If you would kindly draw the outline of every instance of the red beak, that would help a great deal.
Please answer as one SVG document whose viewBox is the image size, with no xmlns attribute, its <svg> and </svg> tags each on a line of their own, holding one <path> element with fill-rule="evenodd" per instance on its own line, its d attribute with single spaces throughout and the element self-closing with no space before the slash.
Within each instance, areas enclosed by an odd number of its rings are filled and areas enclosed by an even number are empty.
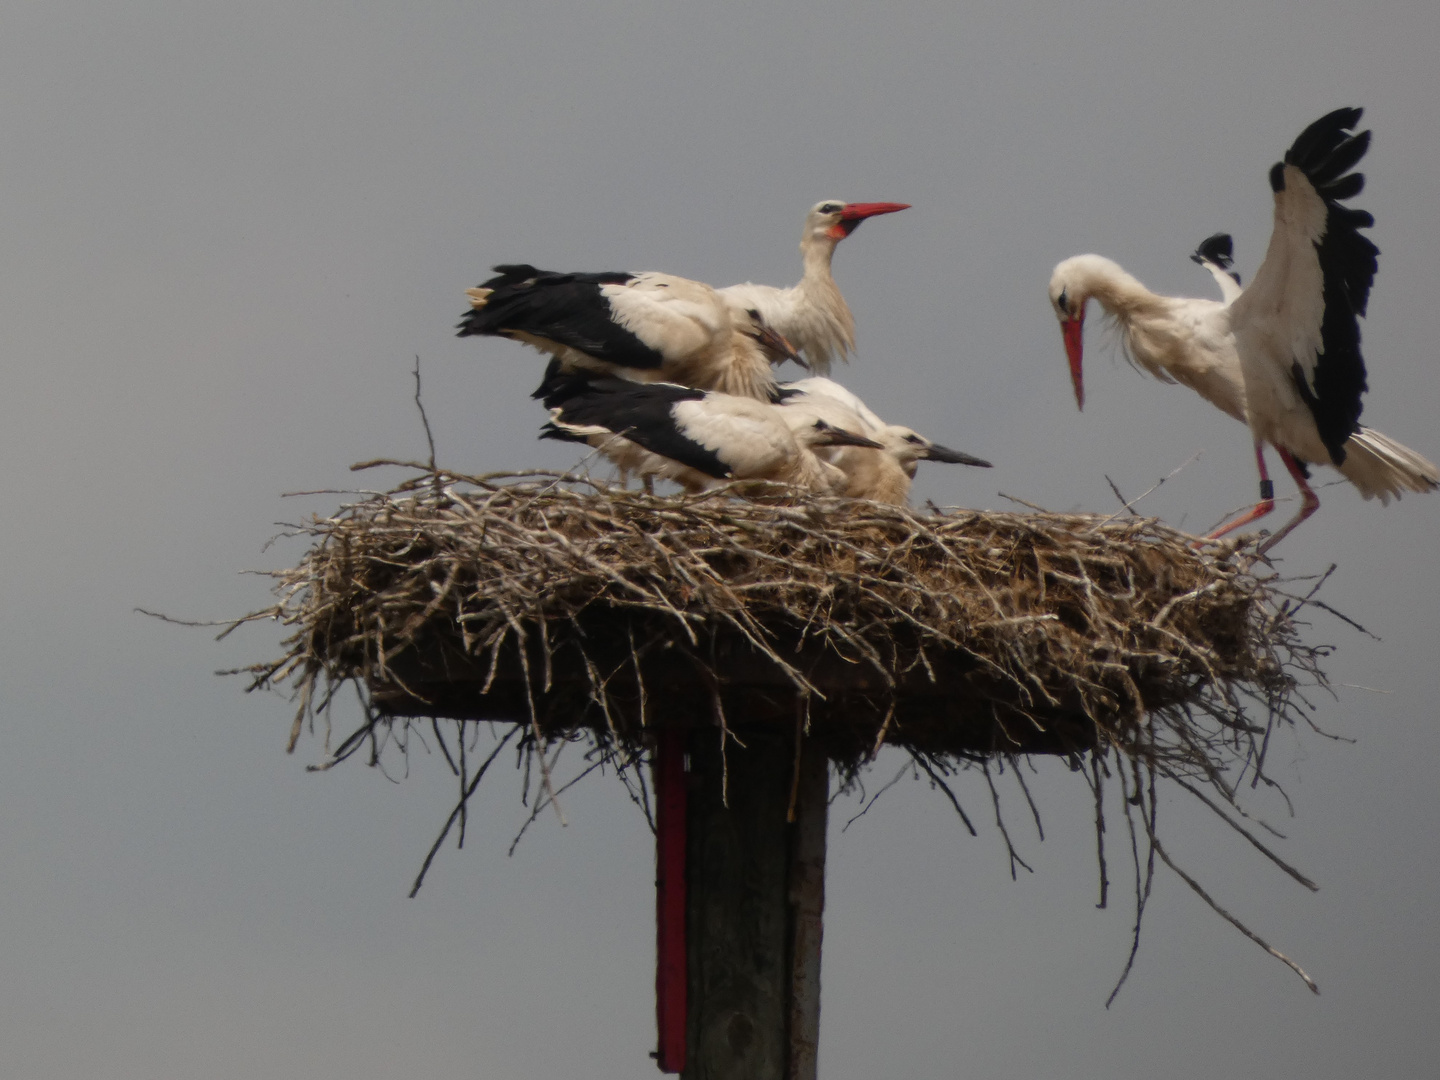
<svg viewBox="0 0 1440 1080">
<path fill-rule="evenodd" d="M 1083 326 L 1084 318 L 1083 310 L 1079 318 L 1062 320 L 1062 330 L 1075 394 L 1078 408 L 1083 410 L 1084 396 L 1082 361 L 1083 357 Z"/>
<path fill-rule="evenodd" d="M 847 203 L 841 213 L 841 217 L 836 226 L 847 236 L 854 231 L 863 220 L 869 217 L 896 212 L 910 207 L 911 204 L 876 202 L 874 203 Z"/>
</svg>

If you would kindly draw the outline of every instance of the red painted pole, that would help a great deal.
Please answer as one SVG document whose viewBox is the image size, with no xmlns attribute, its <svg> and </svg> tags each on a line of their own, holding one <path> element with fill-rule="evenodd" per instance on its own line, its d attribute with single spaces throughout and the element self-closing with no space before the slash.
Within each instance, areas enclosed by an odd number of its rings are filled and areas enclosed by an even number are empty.
<svg viewBox="0 0 1440 1080">
<path fill-rule="evenodd" d="M 658 1040 L 657 1065 L 663 1073 L 681 1073 L 686 1063 L 687 988 L 686 939 L 686 850 L 687 800 L 683 732 L 661 729 L 658 733 L 653 781 L 656 796 L 657 908 L 657 970 L 656 979 Z"/>
</svg>

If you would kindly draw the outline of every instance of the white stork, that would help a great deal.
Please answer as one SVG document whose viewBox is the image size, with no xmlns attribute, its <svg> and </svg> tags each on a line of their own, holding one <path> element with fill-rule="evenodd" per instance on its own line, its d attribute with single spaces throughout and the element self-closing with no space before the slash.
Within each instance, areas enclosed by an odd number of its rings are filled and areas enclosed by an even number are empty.
<svg viewBox="0 0 1440 1080">
<path fill-rule="evenodd" d="M 1086 303 L 1093 298 L 1117 321 L 1127 354 L 1157 378 L 1190 386 L 1214 405 L 1251 426 L 1261 481 L 1259 503 L 1211 535 L 1213 539 L 1264 516 L 1274 508 L 1273 486 L 1264 463 L 1264 444 L 1273 445 L 1303 494 L 1300 512 L 1259 548 L 1266 552 L 1317 509 L 1320 501 L 1308 484 L 1307 463 L 1332 464 L 1367 498 L 1379 497 L 1383 504 L 1407 491 L 1429 491 L 1440 485 L 1440 469 L 1420 455 L 1358 421 L 1366 379 L 1357 317 L 1364 315 L 1379 250 L 1358 231 L 1374 223 L 1370 214 L 1341 205 L 1363 189 L 1363 175 L 1350 171 L 1368 149 L 1370 132 L 1352 133 L 1362 110 L 1341 108 L 1307 127 L 1269 174 L 1276 209 L 1270 247 L 1250 287 L 1230 289 L 1223 281 L 1229 257 L 1228 236 L 1211 237 L 1194 256 L 1215 275 L 1227 297 L 1222 302 L 1155 295 L 1111 260 L 1086 254 L 1061 261 L 1052 276 L 1048 295 L 1062 326 L 1077 402 L 1083 409 L 1082 336 Z"/>
<path fill-rule="evenodd" d="M 844 487 L 845 475 L 816 456 L 817 449 L 834 446 L 879 447 L 878 442 L 818 419 L 791 429 L 779 406 L 753 399 L 665 383 L 635 383 L 623 379 L 553 373 L 541 390 L 552 421 L 543 428 L 541 438 L 583 442 L 596 448 L 624 471 L 670 479 L 693 492 L 735 480 L 761 480 L 793 485 L 817 493 L 835 493 Z"/>
<path fill-rule="evenodd" d="M 840 200 L 826 200 L 816 204 L 807 214 L 800 244 L 804 272 L 798 284 L 787 289 L 745 282 L 719 291 L 742 309 L 756 309 L 763 321 L 804 353 L 809 367 L 822 375 L 827 373 L 836 357 L 843 358 L 855 348 L 854 318 L 832 275 L 831 264 L 836 246 L 869 217 L 896 212 L 910 207 L 902 203 L 847 203 Z"/>
<path fill-rule="evenodd" d="M 930 460 L 990 468 L 990 462 L 936 444 L 908 427 L 883 422 L 857 395 L 830 379 L 817 377 L 781 384 L 781 411 L 794 430 L 819 420 L 834 427 L 863 434 L 879 443 L 879 449 L 845 445 L 818 450 L 817 455 L 844 473 L 846 480 L 842 495 L 904 506 L 920 460 Z"/>
<path fill-rule="evenodd" d="M 664 381 L 764 400 L 774 397 L 775 383 L 770 363 L 795 355 L 794 349 L 752 310 L 746 310 L 703 283 L 660 273 L 554 273 L 521 264 L 495 266 L 498 276 L 467 292 L 473 306 L 458 325 L 458 336 L 481 335 L 510 337 L 553 355 L 565 370 L 586 369 L 642 382 Z"/>
</svg>

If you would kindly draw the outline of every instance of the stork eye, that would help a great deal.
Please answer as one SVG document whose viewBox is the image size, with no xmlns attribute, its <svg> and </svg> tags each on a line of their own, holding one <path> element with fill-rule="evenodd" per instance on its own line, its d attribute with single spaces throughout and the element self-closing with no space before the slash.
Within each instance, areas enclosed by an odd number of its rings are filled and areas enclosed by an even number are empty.
<svg viewBox="0 0 1440 1080">
<path fill-rule="evenodd" d="M 923 444 L 923 440 L 919 435 L 912 434 L 905 436 L 905 441 L 909 443 L 919 445 Z"/>
<path fill-rule="evenodd" d="M 1060 308 L 1068 310 L 1067 301 L 1067 297 L 1068 289 L 1063 288 L 1056 301 L 1057 304 Z"/>
<path fill-rule="evenodd" d="M 825 214 L 838 213 L 843 210 L 843 204 L 833 203 L 827 203 L 821 206 L 820 211 Z"/>
</svg>

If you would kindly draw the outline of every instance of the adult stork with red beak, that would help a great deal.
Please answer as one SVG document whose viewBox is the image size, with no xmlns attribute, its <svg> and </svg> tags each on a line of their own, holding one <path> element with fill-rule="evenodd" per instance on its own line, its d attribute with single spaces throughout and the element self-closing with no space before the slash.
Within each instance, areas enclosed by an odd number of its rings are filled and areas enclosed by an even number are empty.
<svg viewBox="0 0 1440 1080">
<path fill-rule="evenodd" d="M 1274 493 L 1264 459 L 1264 445 L 1273 446 L 1301 491 L 1303 502 L 1297 514 L 1258 549 L 1266 552 L 1320 506 L 1308 482 L 1308 464 L 1335 466 L 1367 499 L 1377 497 L 1384 503 L 1406 491 L 1426 492 L 1440 486 L 1440 469 L 1417 453 L 1358 422 L 1368 375 L 1361 353 L 1358 318 L 1365 314 L 1379 251 L 1360 231 L 1374 224 L 1370 213 L 1342 205 L 1363 190 L 1364 175 L 1351 171 L 1368 150 L 1370 131 L 1355 132 L 1362 110 L 1349 107 L 1331 112 L 1305 129 L 1268 175 L 1274 198 L 1274 223 L 1269 249 L 1249 288 L 1230 287 L 1216 274 L 1226 296 L 1224 301 L 1158 296 L 1110 260 L 1091 253 L 1062 261 L 1053 272 L 1048 295 L 1062 327 L 1077 404 L 1083 408 L 1083 326 L 1086 304 L 1092 298 L 1117 321 L 1128 356 L 1161 380 L 1182 383 L 1251 428 L 1261 481 L 1259 503 L 1211 535 L 1215 538 L 1267 515 L 1274 508 Z M 1230 238 L 1219 233 L 1202 244 L 1195 258 L 1213 272 L 1229 272 Z"/>
<path fill-rule="evenodd" d="M 831 199 L 816 204 L 807 214 L 800 244 L 804 270 L 801 279 L 794 287 L 782 288 L 746 282 L 718 290 L 741 310 L 755 309 L 763 322 L 794 345 L 804 355 L 809 367 L 817 374 L 827 375 L 835 358 L 844 358 L 856 348 L 854 318 L 834 279 L 831 266 L 836 246 L 868 218 L 909 208 L 909 204 L 884 202 L 852 203 Z"/>
</svg>

